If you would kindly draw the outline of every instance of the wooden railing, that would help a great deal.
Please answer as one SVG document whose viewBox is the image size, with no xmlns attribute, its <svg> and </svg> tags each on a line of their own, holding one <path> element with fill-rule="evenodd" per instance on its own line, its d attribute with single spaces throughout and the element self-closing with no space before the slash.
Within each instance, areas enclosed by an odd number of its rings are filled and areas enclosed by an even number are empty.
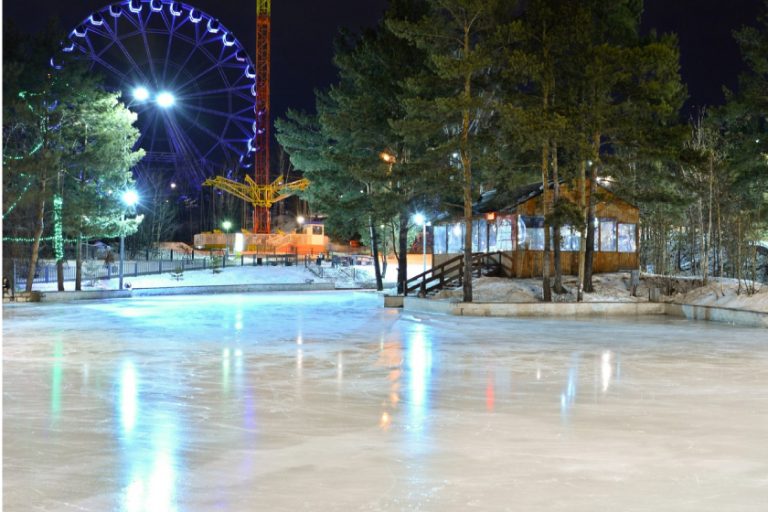
<svg viewBox="0 0 768 512">
<path fill-rule="evenodd" d="M 459 255 L 407 280 L 404 289 L 404 296 L 416 292 L 423 296 L 434 290 L 441 289 L 447 285 L 456 282 L 459 286 L 463 283 L 464 271 L 463 255 Z M 472 255 L 472 270 L 474 275 L 480 277 L 484 269 L 499 268 L 505 277 L 512 277 L 512 271 L 513 259 L 507 254 L 499 251 L 490 253 L 476 253 Z"/>
<path fill-rule="evenodd" d="M 458 279 L 460 284 L 463 274 L 463 255 L 459 255 L 407 280 L 404 287 L 403 294 L 407 295 L 418 290 L 419 294 L 424 295 L 433 290 L 443 288 L 445 285 Z"/>
</svg>

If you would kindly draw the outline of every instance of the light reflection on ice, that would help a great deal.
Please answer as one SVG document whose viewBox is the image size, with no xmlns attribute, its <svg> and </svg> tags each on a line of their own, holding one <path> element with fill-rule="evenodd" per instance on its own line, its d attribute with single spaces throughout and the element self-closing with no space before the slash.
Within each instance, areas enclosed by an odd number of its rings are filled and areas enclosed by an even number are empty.
<svg viewBox="0 0 768 512">
<path fill-rule="evenodd" d="M 407 404 L 408 414 L 408 430 L 415 436 L 414 440 L 419 440 L 425 429 L 426 419 L 429 408 L 429 391 L 432 375 L 432 341 L 425 333 L 426 327 L 422 324 L 414 324 L 412 332 L 406 342 L 406 358 L 408 390 Z"/>
<path fill-rule="evenodd" d="M 120 393 L 118 405 L 119 405 L 119 417 L 123 432 L 126 437 L 130 437 L 136 424 L 138 409 L 138 385 L 136 372 L 134 364 L 130 359 L 123 362 L 120 378 L 119 387 Z"/>
<path fill-rule="evenodd" d="M 568 369 L 568 373 L 565 390 L 561 393 L 560 400 L 561 417 L 565 420 L 567 420 L 574 405 L 576 400 L 578 385 L 580 354 L 575 352 L 572 356 Z"/>
<path fill-rule="evenodd" d="M 53 365 L 51 375 L 51 426 L 55 425 L 59 418 L 61 410 L 61 392 L 63 372 L 63 343 L 59 334 L 54 345 Z"/>
</svg>

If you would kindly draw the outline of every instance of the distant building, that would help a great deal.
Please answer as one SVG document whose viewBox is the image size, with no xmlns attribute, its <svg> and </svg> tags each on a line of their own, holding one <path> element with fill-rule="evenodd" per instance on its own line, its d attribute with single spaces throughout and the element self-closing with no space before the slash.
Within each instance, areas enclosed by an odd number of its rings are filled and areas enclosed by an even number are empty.
<svg viewBox="0 0 768 512">
<path fill-rule="evenodd" d="M 520 187 L 510 195 L 511 199 L 501 206 L 495 191 L 485 192 L 474 206 L 473 235 L 472 253 L 477 253 L 502 251 L 508 255 L 503 261 L 508 273 L 516 277 L 540 276 L 542 272 L 544 241 L 543 186 L 539 183 Z M 639 208 L 621 199 L 602 185 L 596 185 L 595 234 L 593 272 L 611 272 L 638 268 L 638 234 Z M 433 266 L 437 265 L 463 252 L 464 232 L 463 218 L 435 222 L 433 236 Z M 561 258 L 563 274 L 578 274 L 579 232 L 566 225 L 561 227 Z M 576 192 L 566 184 L 560 186 L 561 197 L 577 202 Z"/>
</svg>

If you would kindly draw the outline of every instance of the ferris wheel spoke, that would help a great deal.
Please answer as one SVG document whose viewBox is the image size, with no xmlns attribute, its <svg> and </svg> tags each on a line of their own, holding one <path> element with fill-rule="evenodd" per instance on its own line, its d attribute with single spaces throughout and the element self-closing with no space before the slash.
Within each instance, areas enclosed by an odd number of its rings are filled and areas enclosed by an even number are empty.
<svg viewBox="0 0 768 512">
<path fill-rule="evenodd" d="M 226 120 L 233 118 L 246 122 L 252 122 L 252 119 L 245 116 L 238 116 L 232 113 L 220 111 L 208 108 L 191 105 L 186 105 L 185 109 L 197 111 L 203 113 L 214 116 L 222 118 Z"/>
<path fill-rule="evenodd" d="M 224 87 L 216 89 L 204 90 L 197 91 L 186 94 L 183 94 L 183 98 L 188 99 L 205 97 L 206 96 L 214 96 L 224 94 L 234 94 L 248 101 L 252 101 L 250 94 L 242 94 L 243 91 L 250 91 L 250 85 L 244 85 L 238 86 L 236 85 L 231 87 Z"/>
<path fill-rule="evenodd" d="M 146 54 L 148 67 L 149 67 L 150 73 L 155 84 L 159 83 L 157 82 L 157 76 L 148 39 L 147 37 L 146 22 L 140 15 L 137 15 L 137 19 L 139 20 L 142 31 L 141 32 L 141 37 L 144 44 L 144 49 Z"/>
<path fill-rule="evenodd" d="M 193 119 L 187 114 L 179 110 L 180 115 L 193 122 L 193 127 L 211 137 L 212 139 L 217 140 L 223 143 L 223 138 L 218 134 L 214 132 L 202 124 L 199 123 L 194 123 L 194 119 Z M 236 152 L 240 152 L 241 150 L 229 143 L 224 143 L 231 149 Z"/>
<path fill-rule="evenodd" d="M 131 54 L 127 50 L 125 46 L 115 30 L 107 25 L 105 22 L 104 27 L 110 38 L 130 64 L 135 71 L 139 74 L 142 81 L 146 83 L 147 78 L 143 71 L 139 66 Z"/>
</svg>

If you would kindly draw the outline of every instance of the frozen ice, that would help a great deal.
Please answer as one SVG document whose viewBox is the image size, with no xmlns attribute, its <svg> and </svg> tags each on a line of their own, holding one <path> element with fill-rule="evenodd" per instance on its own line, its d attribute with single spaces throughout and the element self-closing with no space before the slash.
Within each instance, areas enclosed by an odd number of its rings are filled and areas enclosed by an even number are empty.
<svg viewBox="0 0 768 512">
<path fill-rule="evenodd" d="M 768 330 L 664 318 L 587 321 L 449 317 L 381 308 L 381 297 L 366 291 L 197 296 L 11 305 L 3 309 L 3 487 L 5 511 L 288 511 L 413 510 L 436 511 L 766 511 L 768 492 Z"/>
</svg>

